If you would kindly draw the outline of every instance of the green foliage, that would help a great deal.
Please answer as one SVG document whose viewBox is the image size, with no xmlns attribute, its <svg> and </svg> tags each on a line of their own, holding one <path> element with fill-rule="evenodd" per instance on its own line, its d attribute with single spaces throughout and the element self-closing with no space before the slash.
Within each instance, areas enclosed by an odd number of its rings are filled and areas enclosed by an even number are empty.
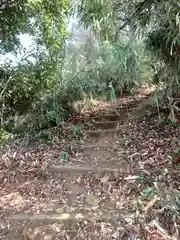
<svg viewBox="0 0 180 240">
<path fill-rule="evenodd" d="M 111 101 L 111 102 L 115 102 L 116 100 L 116 93 L 114 88 L 112 88 L 114 87 L 110 85 L 110 89 L 107 93 L 107 99 Z"/>
<path fill-rule="evenodd" d="M 78 124 L 74 125 L 72 125 L 71 130 L 73 137 L 78 140 L 81 135 L 81 132 L 82 126 Z"/>
<path fill-rule="evenodd" d="M 138 49 L 128 43 L 123 42 L 113 43 L 106 42 L 91 47 L 91 54 L 87 54 L 86 49 L 82 47 L 83 51 L 80 59 L 70 59 L 71 55 L 67 55 L 63 66 L 62 75 L 58 75 L 57 65 L 48 56 L 44 55 L 34 63 L 25 61 L 9 70 L 8 75 L 10 80 L 0 100 L 2 108 L 4 107 L 3 116 L 5 122 L 6 130 L 12 132 L 15 128 L 19 133 L 24 130 L 29 131 L 36 130 L 50 127 L 58 125 L 61 121 L 65 120 L 69 115 L 73 113 L 73 103 L 86 98 L 106 96 L 112 101 L 116 101 L 116 96 L 120 94 L 124 91 L 130 91 L 132 88 L 141 84 L 141 66 L 144 60 L 142 55 L 138 56 Z M 6 85 L 5 77 L 4 79 L 1 90 L 3 90 Z M 74 67 L 74 71 L 72 71 L 72 64 Z M 29 121 L 31 117 L 34 121 Z"/>
<path fill-rule="evenodd" d="M 0 92 L 1 124 L 7 131 L 19 133 L 25 131 L 36 131 L 45 129 L 57 125 L 62 121 L 68 118 L 73 112 L 73 103 L 87 98 L 107 96 L 111 101 L 115 101 L 116 97 L 124 91 L 129 91 L 136 86 L 139 86 L 144 78 L 142 73 L 146 72 L 147 60 L 142 52 L 140 44 L 136 42 L 127 40 L 94 42 L 92 45 L 87 41 L 84 45 L 78 46 L 65 44 L 65 40 L 68 36 L 66 29 L 66 21 L 70 12 L 70 5 L 68 0 L 58 0 L 54 1 L 40 0 L 41 1 L 33 0 L 29 1 L 21 1 L 12 5 L 7 5 L 0 13 L 3 17 L 2 22 L 7 24 L 7 30 L 2 24 L 0 36 L 2 40 L 0 45 L 4 52 L 13 51 L 17 52 L 21 50 L 25 51 L 25 55 L 15 67 L 8 63 L 3 66 L 0 75 Z M 90 26 L 93 20 L 93 28 L 96 33 L 100 32 L 101 39 L 111 39 L 116 34 L 117 26 L 115 20 L 118 15 L 111 11 L 114 9 L 114 5 L 107 1 L 94 1 L 91 5 L 87 0 L 83 3 L 78 2 L 77 7 L 80 21 L 84 23 L 86 27 Z M 20 46 L 19 37 L 23 32 L 33 37 L 34 47 L 29 54 Z M 89 14 L 91 10 L 87 10 L 93 6 L 93 14 Z M 10 19 L 13 14 L 14 26 Z M 103 8 L 102 12 L 97 9 Z M 4 38 L 3 31 L 7 37 Z M 78 135 L 75 130 L 74 135 Z"/>
<path fill-rule="evenodd" d="M 154 3 L 156 6 L 156 18 L 155 27 L 148 34 L 146 38 L 146 47 L 152 54 L 154 61 L 153 67 L 155 72 L 154 79 L 154 83 L 163 90 L 164 94 L 161 94 L 162 91 L 156 93 L 158 104 L 162 103 L 166 105 L 169 110 L 169 114 L 168 118 L 173 122 L 176 122 L 176 112 L 180 110 L 177 104 L 179 102 L 180 90 L 180 80 L 179 76 L 180 70 L 180 65 L 179 42 L 179 38 L 180 16 L 179 18 L 180 11 L 180 7 L 179 3 L 170 0 L 165 3 L 167 4 L 159 3 Z"/>
<path fill-rule="evenodd" d="M 101 39 L 109 40 L 110 38 L 110 33 L 115 32 L 116 30 L 116 16 L 113 11 L 113 6 L 111 1 L 105 0 L 98 1 L 96 0 L 89 1 L 87 0 L 83 1 L 79 0 L 78 2 L 77 0 L 77 5 L 76 9 L 78 16 L 80 24 L 84 25 L 85 28 L 91 27 L 95 32 L 99 34 Z"/>
<path fill-rule="evenodd" d="M 140 77 L 140 68 L 143 58 L 139 57 L 135 49 L 130 44 L 121 42 L 116 43 L 104 42 L 97 46 L 96 45 L 92 47 L 91 54 L 86 57 L 86 49 L 82 53 L 81 58 L 73 60 L 67 59 L 67 63 L 74 61 L 75 68 L 73 72 L 71 71 L 72 65 L 70 64 L 65 65 L 64 74 L 64 84 L 69 91 L 76 98 L 73 100 L 78 100 L 83 98 L 85 94 L 86 95 L 90 96 L 90 93 L 96 96 L 103 94 L 107 94 L 110 90 L 114 89 L 116 93 L 121 92 L 125 90 L 131 90 L 135 86 L 140 84 L 142 79 Z M 112 85 L 112 87 L 109 86 Z"/>
<path fill-rule="evenodd" d="M 25 54 L 15 66 L 10 63 L 12 62 L 5 62 L 2 66 L 0 73 L 0 90 L 1 126 L 4 126 L 9 132 L 13 131 L 21 132 L 24 128 L 30 131 L 33 124 L 40 126 L 49 126 L 48 121 L 52 122 L 53 121 L 58 122 L 62 112 L 60 106 L 54 110 L 50 107 L 45 110 L 42 110 L 42 98 L 50 92 L 52 93 L 54 88 L 56 88 L 61 78 L 61 70 L 63 65 L 64 47 L 65 38 L 69 35 L 66 30 L 67 24 L 67 19 L 69 16 L 70 6 L 68 0 L 54 0 L 56 1 L 38 0 L 22 1 L 4 1 L 2 7 L 0 4 L 0 14 L 1 18 L 0 23 L 0 42 L 1 54 L 9 52 L 13 52 L 16 54 Z M 33 45 L 29 52 L 20 45 L 20 36 L 25 33 L 28 34 L 33 40 Z M 34 117 L 34 120 L 29 120 Z"/>
<path fill-rule="evenodd" d="M 10 52 L 19 50 L 20 44 L 19 36 L 22 34 L 27 33 L 32 36 L 36 42 L 36 44 L 45 46 L 47 50 L 50 50 L 52 55 L 55 51 L 59 50 L 66 34 L 65 27 L 65 21 L 69 13 L 70 7 L 68 0 L 56 0 L 52 1 L 44 0 L 32 0 L 28 1 L 21 0 L 19 1 L 13 1 L 11 5 L 8 1 L 0 11 L 0 38 L 1 42 L 0 45 L 1 51 Z"/>
<path fill-rule="evenodd" d="M 14 1 L 12 1 L 12 4 L 9 2 L 3 6 L 2 7 L 0 11 L 0 45 L 1 53 L 6 52 L 17 51 L 17 48 L 20 47 L 19 32 L 25 33 L 25 28 L 29 25 L 27 8 L 26 8 L 28 0 L 21 0 L 17 3 Z"/>
<path fill-rule="evenodd" d="M 163 96 L 160 92 L 156 103 L 158 100 L 158 105 L 165 104 L 169 110 L 169 119 L 174 122 L 176 121 L 176 113 L 180 108 L 176 105 L 180 95 L 180 47 L 179 35 L 180 21 L 180 5 L 178 1 L 169 0 L 164 2 L 165 1 L 146 0 L 142 1 L 136 0 L 131 1 L 123 0 L 113 0 L 111 3 L 111 7 L 107 4 L 106 6 L 110 12 L 113 12 L 113 16 L 116 16 L 116 20 L 115 24 L 119 30 L 126 30 L 130 35 L 135 36 L 135 32 L 139 34 L 145 40 L 146 48 L 151 54 L 152 58 L 152 65 L 154 73 L 154 84 L 159 88 L 163 89 L 164 93 Z M 101 31 L 104 26 L 101 22 L 105 19 L 103 12 L 107 11 L 103 7 L 99 8 L 99 12 L 93 11 L 96 6 L 96 2 L 102 2 L 100 1 L 93 1 L 91 6 L 86 3 L 86 8 L 81 13 L 81 20 L 83 15 L 86 22 L 87 20 L 88 26 L 96 26 L 94 20 L 88 19 L 85 17 L 92 14 L 94 19 L 99 20 Z M 106 21 L 107 25 L 112 26 L 111 21 Z M 81 6 L 84 1 L 79 0 Z M 156 97 L 158 94 L 156 91 Z"/>
<path fill-rule="evenodd" d="M 61 151 L 59 157 L 60 163 L 64 164 L 62 163 L 67 162 L 68 158 L 68 153 L 65 151 Z"/>
<path fill-rule="evenodd" d="M 147 187 L 149 188 L 144 189 L 142 193 L 140 194 L 143 196 L 147 197 L 153 195 L 154 195 L 155 190 L 151 187 Z"/>
<path fill-rule="evenodd" d="M 165 204 L 165 208 L 166 214 L 167 214 L 172 217 L 177 218 L 175 217 L 179 217 L 180 211 L 180 195 L 179 191 L 174 190 L 170 192 L 169 193 L 164 200 L 165 201 L 164 206 Z"/>
<path fill-rule="evenodd" d="M 1 70 L 0 87 L 0 102 L 1 109 L 3 110 L 2 114 L 5 119 L 10 116 L 20 115 L 25 114 L 29 111 L 35 102 L 45 93 L 50 89 L 52 89 L 52 85 L 54 85 L 58 82 L 55 78 L 55 74 L 53 66 L 49 59 L 47 57 L 41 58 L 38 56 L 36 63 L 25 61 L 21 62 L 16 66 L 12 67 L 12 66 L 8 64 L 4 65 Z"/>
<path fill-rule="evenodd" d="M 151 52 L 154 60 L 153 67 L 154 73 L 154 83 L 158 86 L 163 84 L 164 94 L 165 97 L 169 97 L 171 105 L 169 105 L 171 118 L 174 122 L 175 116 L 174 107 L 173 107 L 177 97 L 180 93 L 179 75 L 180 61 L 179 41 L 180 13 L 180 6 L 179 2 L 171 0 L 164 2 L 163 1 L 147 0 L 142 1 L 136 0 L 131 1 L 123 0 L 113 0 L 109 5 L 106 0 L 100 1 L 93 0 L 91 4 L 86 1 L 79 0 L 80 23 L 85 21 L 86 25 L 100 31 L 106 30 L 112 27 L 112 31 L 108 31 L 109 35 L 113 36 L 114 31 L 113 28 L 115 25 L 116 33 L 116 38 L 119 33 L 116 29 L 127 31 L 130 36 L 134 37 L 136 32 L 142 36 L 145 41 L 147 50 Z M 108 15 L 113 19 L 114 23 L 106 16 L 106 11 L 110 11 Z M 161 101 L 165 100 L 164 96 Z"/>
<path fill-rule="evenodd" d="M 7 143 L 10 138 L 11 138 L 11 134 L 10 134 L 2 129 L 0 131 L 0 146 L 2 146 Z"/>
</svg>

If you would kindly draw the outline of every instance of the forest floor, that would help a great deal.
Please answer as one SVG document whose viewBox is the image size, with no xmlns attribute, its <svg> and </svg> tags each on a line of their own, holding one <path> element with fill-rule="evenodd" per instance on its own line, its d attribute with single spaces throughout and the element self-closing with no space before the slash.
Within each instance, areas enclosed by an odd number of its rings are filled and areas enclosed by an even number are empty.
<svg viewBox="0 0 180 240">
<path fill-rule="evenodd" d="M 54 137 L 51 144 L 39 143 L 27 144 L 24 139 L 21 145 L 16 142 L 1 152 L 0 165 L 0 239 L 7 240 L 17 239 L 38 240 L 52 240 L 56 239 L 69 240 L 84 239 L 107 240 L 112 239 L 133 240 L 138 239 L 147 240 L 180 239 L 179 229 L 180 225 L 180 173 L 178 166 L 180 159 L 174 152 L 180 149 L 180 125 L 172 125 L 164 123 L 148 109 L 142 108 L 142 104 L 146 97 L 146 93 L 140 93 L 135 95 L 128 95 L 121 98 L 114 103 L 100 101 L 93 109 L 75 117 L 61 127 L 69 129 L 72 136 L 64 134 L 64 138 L 59 139 Z M 57 132 L 59 128 L 55 128 L 53 135 Z M 76 123 L 81 124 L 80 128 Z"/>
</svg>

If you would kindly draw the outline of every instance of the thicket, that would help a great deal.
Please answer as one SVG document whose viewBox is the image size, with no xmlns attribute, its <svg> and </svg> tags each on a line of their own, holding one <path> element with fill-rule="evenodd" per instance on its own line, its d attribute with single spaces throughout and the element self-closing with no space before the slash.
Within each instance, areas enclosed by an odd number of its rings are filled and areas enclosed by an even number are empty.
<svg viewBox="0 0 180 240">
<path fill-rule="evenodd" d="M 147 69 L 147 59 L 138 53 L 138 46 L 133 46 L 126 42 L 121 41 L 114 43 L 103 41 L 92 45 L 90 49 L 84 44 L 79 48 L 74 45 L 72 53 L 72 45 L 67 46 L 65 52 L 59 61 L 59 64 L 64 61 L 63 65 L 58 65 L 62 68 L 57 68 L 51 60 L 44 57 L 42 61 L 35 61 L 34 63 L 27 61 L 22 62 L 15 67 L 7 67 L 6 70 L 2 69 L 2 79 L 1 92 L 3 92 L 0 102 L 2 113 L 2 126 L 6 131 L 14 133 L 20 133 L 26 131 L 37 131 L 57 125 L 68 118 L 74 112 L 73 103 L 88 98 L 106 98 L 110 100 L 114 99 L 125 91 L 130 91 L 135 87 L 140 85 L 143 80 L 143 68 Z"/>
<path fill-rule="evenodd" d="M 133 36 L 140 37 L 143 41 L 145 43 L 146 49 L 150 54 L 151 58 L 151 64 L 154 73 L 153 82 L 156 86 L 157 91 L 154 94 L 151 103 L 160 106 L 165 104 L 169 110 L 169 117 L 171 121 L 176 121 L 175 115 L 179 110 L 178 106 L 179 102 L 179 75 L 180 57 L 179 46 L 180 6 L 179 2 L 171 0 L 166 1 L 150 0 L 136 0 L 132 1 L 122 0 L 115 0 L 110 2 L 106 0 L 102 1 L 98 1 L 94 0 L 90 2 L 87 0 L 84 1 L 80 0 L 78 2 L 78 10 L 81 24 L 85 23 L 86 27 L 92 27 L 96 32 L 100 32 L 101 38 L 112 38 L 116 41 L 124 30 Z"/>
<path fill-rule="evenodd" d="M 43 0 L 39 1 L 21 1 L 17 2 L 5 1 L 1 4 L 0 45 L 1 53 L 13 52 L 16 54 L 23 51 L 19 38 L 20 34 L 26 33 L 33 37 L 34 47 L 15 67 L 7 61 L 1 66 L 0 77 L 0 97 L 1 119 L 1 128 L 9 132 L 18 133 L 26 131 L 36 131 L 53 126 L 66 119 L 73 113 L 73 103 L 90 97 L 101 97 L 114 98 L 124 91 L 130 91 L 145 81 L 150 80 L 152 69 L 154 73 L 153 83 L 162 90 L 155 93 L 155 102 L 158 106 L 165 102 L 170 110 L 170 120 L 175 121 L 175 113 L 179 110 L 178 106 L 179 98 L 179 17 L 180 8 L 179 3 L 171 0 L 165 2 L 156 0 L 132 1 L 118 0 L 110 2 L 106 0 L 100 1 L 78 1 L 75 8 L 80 24 L 83 24 L 86 28 L 91 27 L 96 37 L 96 41 L 91 44 L 87 42 L 80 46 L 69 42 L 69 34 L 66 29 L 68 20 L 72 14 L 72 7 L 70 2 L 66 0 L 58 0 L 54 1 Z M 144 43 L 151 56 L 151 60 L 144 51 Z"/>
</svg>

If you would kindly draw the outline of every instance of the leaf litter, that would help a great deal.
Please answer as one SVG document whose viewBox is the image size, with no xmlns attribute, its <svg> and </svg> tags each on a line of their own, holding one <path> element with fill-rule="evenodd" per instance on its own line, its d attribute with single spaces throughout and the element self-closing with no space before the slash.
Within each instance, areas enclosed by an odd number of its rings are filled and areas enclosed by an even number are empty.
<svg viewBox="0 0 180 240">
<path fill-rule="evenodd" d="M 149 240 L 158 239 L 179 239 L 180 215 L 180 190 L 179 155 L 174 156 L 174 151 L 180 149 L 180 129 L 178 125 L 174 126 L 160 122 L 158 117 L 150 114 L 134 119 L 131 113 L 143 98 L 132 96 L 126 96 L 112 105 L 106 102 L 97 104 L 93 112 L 85 112 L 81 115 L 76 115 L 66 123 L 63 123 L 63 137 L 58 137 L 50 143 L 39 142 L 23 147 L 16 142 L 1 152 L 0 171 L 0 200 L 1 228 L 0 239 L 131 239 L 145 239 Z M 118 132 L 109 132 L 102 135 L 96 135 L 89 138 L 87 130 L 94 131 L 93 123 L 97 121 L 105 122 L 107 113 L 112 109 L 116 108 L 120 106 L 118 121 Z M 76 171 L 50 173 L 48 169 L 54 164 L 68 166 L 87 166 L 120 169 L 125 171 L 103 172 L 90 171 L 80 172 Z M 13 221 L 9 219 L 13 216 L 17 216 L 22 213 L 25 219 Z M 75 149 L 74 144 L 78 146 L 87 145 L 93 147 Z M 61 214 L 67 214 L 68 219 L 60 221 Z M 71 127 L 78 123 L 82 124 L 81 128 Z M 52 130 L 53 137 L 58 132 L 58 128 Z M 27 220 L 27 216 L 34 216 L 34 221 Z M 103 125 L 103 129 L 108 129 L 108 124 Z M 95 129 L 101 129 L 101 124 L 97 125 Z M 82 217 L 77 220 L 77 215 Z M 75 129 L 71 137 L 72 129 Z M 125 119 L 124 114 L 128 115 Z"/>
</svg>

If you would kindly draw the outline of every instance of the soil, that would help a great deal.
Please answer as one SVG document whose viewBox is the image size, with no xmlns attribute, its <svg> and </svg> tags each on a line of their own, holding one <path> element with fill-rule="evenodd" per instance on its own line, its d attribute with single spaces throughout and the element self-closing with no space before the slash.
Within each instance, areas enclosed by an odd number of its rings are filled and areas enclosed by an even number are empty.
<svg viewBox="0 0 180 240">
<path fill-rule="evenodd" d="M 174 126 L 163 123 L 149 110 L 142 107 L 148 94 L 127 95 L 113 103 L 100 101 L 91 112 L 87 111 L 80 115 L 74 116 L 67 125 L 83 124 L 79 138 L 79 132 L 75 134 L 75 140 L 71 138 L 57 139 L 50 144 L 43 144 L 21 146 L 14 144 L 1 153 L 0 168 L 0 239 L 6 240 L 17 239 L 41 240 L 68 239 L 98 239 L 102 240 L 117 239 L 127 240 L 144 239 L 150 240 L 171 239 L 180 239 L 179 234 L 180 189 L 179 184 L 180 176 L 178 168 L 179 161 L 175 161 L 171 154 L 180 148 L 180 129 L 178 123 Z M 61 160 L 61 152 L 67 153 L 67 159 Z"/>
</svg>

